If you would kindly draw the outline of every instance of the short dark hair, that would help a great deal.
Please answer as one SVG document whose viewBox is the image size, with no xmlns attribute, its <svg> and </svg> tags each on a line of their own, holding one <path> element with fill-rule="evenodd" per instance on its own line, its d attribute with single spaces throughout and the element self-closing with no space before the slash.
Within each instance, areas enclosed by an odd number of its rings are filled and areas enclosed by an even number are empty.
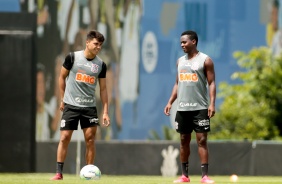
<svg viewBox="0 0 282 184">
<path fill-rule="evenodd" d="M 96 30 L 92 30 L 88 32 L 86 40 L 87 38 L 87 40 L 91 40 L 95 38 L 98 40 L 98 41 L 103 43 L 105 39 L 103 35 L 104 34 L 102 34 Z"/>
<path fill-rule="evenodd" d="M 181 36 L 186 35 L 188 35 L 190 39 L 190 40 L 194 40 L 195 38 L 196 42 L 196 46 L 198 43 L 198 36 L 196 32 L 191 30 L 186 30 L 188 31 L 184 31 L 181 35 Z"/>
</svg>

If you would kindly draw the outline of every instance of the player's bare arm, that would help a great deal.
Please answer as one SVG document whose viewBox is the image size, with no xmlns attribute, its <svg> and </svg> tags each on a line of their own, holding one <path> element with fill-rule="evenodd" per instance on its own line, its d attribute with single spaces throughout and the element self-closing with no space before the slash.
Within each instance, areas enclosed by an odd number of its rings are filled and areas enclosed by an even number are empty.
<svg viewBox="0 0 282 184">
<path fill-rule="evenodd" d="M 212 59 L 208 57 L 205 62 L 205 71 L 208 83 L 209 89 L 210 104 L 208 110 L 208 115 L 210 118 L 214 116 L 215 112 L 215 107 L 216 91 L 215 76 L 214 65 Z"/>
<path fill-rule="evenodd" d="M 66 83 L 65 79 L 66 79 L 69 74 L 69 70 L 65 69 L 67 68 L 62 67 L 61 70 L 59 77 L 59 86 L 61 101 L 60 106 L 60 110 L 63 111 L 64 107 L 64 105 L 63 100 L 65 91 Z"/>
<path fill-rule="evenodd" d="M 106 78 L 99 78 L 100 93 L 100 97 L 103 105 L 103 125 L 105 126 L 109 126 L 110 124 L 110 119 L 108 113 L 108 99 L 106 83 Z"/>
<path fill-rule="evenodd" d="M 172 91 L 171 95 L 165 108 L 164 109 L 164 114 L 168 116 L 170 115 L 170 110 L 173 103 L 176 99 L 177 97 L 178 81 L 178 71 L 176 75 L 176 80 L 173 88 Z M 177 62 L 176 69 L 178 66 L 178 60 Z"/>
</svg>

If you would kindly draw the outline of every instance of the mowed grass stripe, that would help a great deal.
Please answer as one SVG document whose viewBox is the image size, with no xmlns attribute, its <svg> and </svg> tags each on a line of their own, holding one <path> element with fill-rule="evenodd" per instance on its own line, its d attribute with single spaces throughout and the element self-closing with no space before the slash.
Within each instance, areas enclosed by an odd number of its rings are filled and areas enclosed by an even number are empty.
<svg viewBox="0 0 282 184">
<path fill-rule="evenodd" d="M 178 178 L 176 177 L 150 176 L 135 176 L 127 175 L 129 176 L 111 175 L 102 175 L 100 180 L 93 181 L 82 180 L 77 176 L 73 174 L 64 174 L 64 180 L 60 181 L 54 181 L 48 180 L 55 174 L 51 173 L 17 173 L 19 174 L 13 173 L 0 173 L 0 184 L 49 184 L 53 183 L 68 184 L 81 184 L 85 183 L 86 184 L 90 183 L 103 184 L 172 184 L 174 179 Z M 239 176 L 239 180 L 235 183 L 242 184 L 261 184 L 282 184 L 282 177 L 274 176 Z M 230 181 L 230 176 L 210 176 L 214 181 L 215 179 L 216 184 L 236 184 Z M 200 183 L 200 176 L 190 176 L 191 182 L 189 183 L 193 184 Z"/>
</svg>

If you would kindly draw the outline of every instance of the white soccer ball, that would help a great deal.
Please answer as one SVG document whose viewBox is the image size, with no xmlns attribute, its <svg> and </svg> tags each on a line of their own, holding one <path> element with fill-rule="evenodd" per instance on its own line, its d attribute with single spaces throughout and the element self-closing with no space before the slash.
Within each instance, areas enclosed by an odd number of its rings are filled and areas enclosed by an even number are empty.
<svg viewBox="0 0 282 184">
<path fill-rule="evenodd" d="M 230 176 L 230 181 L 233 182 L 237 182 L 238 180 L 238 176 L 235 174 L 234 174 Z"/>
<path fill-rule="evenodd" d="M 99 180 L 101 176 L 101 172 L 99 168 L 97 166 L 93 165 L 87 165 L 83 167 L 80 171 L 80 178 L 84 180 Z"/>
</svg>

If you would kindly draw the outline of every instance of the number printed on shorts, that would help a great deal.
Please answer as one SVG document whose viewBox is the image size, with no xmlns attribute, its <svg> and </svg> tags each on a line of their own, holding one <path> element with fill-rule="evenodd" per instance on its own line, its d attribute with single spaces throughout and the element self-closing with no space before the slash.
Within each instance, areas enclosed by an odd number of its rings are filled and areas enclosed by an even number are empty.
<svg viewBox="0 0 282 184">
<path fill-rule="evenodd" d="M 175 129 L 178 129 L 178 122 L 175 122 Z"/>
</svg>

